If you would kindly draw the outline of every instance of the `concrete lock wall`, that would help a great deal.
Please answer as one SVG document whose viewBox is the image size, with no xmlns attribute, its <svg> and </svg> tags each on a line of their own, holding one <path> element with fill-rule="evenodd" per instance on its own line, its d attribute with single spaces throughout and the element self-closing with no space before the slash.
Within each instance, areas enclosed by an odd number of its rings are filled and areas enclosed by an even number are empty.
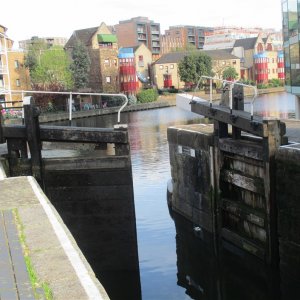
<svg viewBox="0 0 300 300">
<path fill-rule="evenodd" d="M 280 263 L 281 283 L 284 295 L 291 296 L 290 299 L 294 299 L 292 295 L 299 295 L 300 291 L 300 233 L 299 229 L 300 225 L 300 148 L 298 143 L 298 146 L 291 145 L 287 147 L 281 147 L 276 154 L 276 196 L 278 208 L 278 235 L 279 243 Z"/>
<path fill-rule="evenodd" d="M 130 156 L 106 156 L 101 158 L 84 157 L 76 158 L 44 159 L 45 172 L 44 181 L 46 194 L 57 210 L 74 237 L 83 253 L 91 265 L 96 275 L 105 287 L 108 293 L 109 297 L 118 299 L 122 296 L 126 299 L 140 299 L 140 286 L 135 219 L 131 164 Z"/>
<path fill-rule="evenodd" d="M 213 207 L 212 198 L 211 175 L 212 170 L 211 155 L 213 139 L 212 134 L 212 126 L 205 124 L 196 124 L 198 125 L 180 126 L 172 127 L 168 128 L 168 137 L 171 167 L 171 172 L 173 183 L 173 194 L 170 203 L 172 209 L 178 212 L 193 222 L 195 227 L 198 227 L 198 234 L 202 236 L 207 241 L 212 241 L 213 227 Z"/>
</svg>

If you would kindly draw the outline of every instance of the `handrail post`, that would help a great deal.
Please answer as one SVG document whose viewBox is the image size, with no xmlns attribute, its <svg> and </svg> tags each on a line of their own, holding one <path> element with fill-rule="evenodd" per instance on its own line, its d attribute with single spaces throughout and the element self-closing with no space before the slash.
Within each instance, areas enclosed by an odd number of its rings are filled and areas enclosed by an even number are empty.
<svg viewBox="0 0 300 300">
<path fill-rule="evenodd" d="M 70 92 L 69 103 L 69 121 L 72 121 L 72 92 Z"/>
<path fill-rule="evenodd" d="M 229 86 L 229 100 L 230 114 L 232 114 L 233 101 L 232 100 L 233 92 L 232 94 L 233 85 L 235 84 L 230 83 Z"/>
<path fill-rule="evenodd" d="M 121 112 L 127 104 L 128 103 L 128 99 L 126 95 L 124 94 L 122 95 L 121 96 L 125 98 L 125 102 L 124 103 L 120 108 L 118 112 L 118 120 L 117 121 L 119 125 L 120 123 L 120 114 Z"/>
<path fill-rule="evenodd" d="M 210 78 L 210 107 L 212 107 L 212 78 Z"/>
</svg>

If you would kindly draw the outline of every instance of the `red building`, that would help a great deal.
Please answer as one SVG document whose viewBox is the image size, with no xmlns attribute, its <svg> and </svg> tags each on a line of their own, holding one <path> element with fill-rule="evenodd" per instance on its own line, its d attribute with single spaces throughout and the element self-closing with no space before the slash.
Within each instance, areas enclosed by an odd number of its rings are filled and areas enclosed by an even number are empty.
<svg viewBox="0 0 300 300">
<path fill-rule="evenodd" d="M 138 81 L 136 72 L 135 61 L 134 53 L 133 48 L 120 48 L 118 57 L 119 59 L 119 65 L 120 91 L 128 95 L 134 95 L 137 93 L 138 87 Z"/>
</svg>

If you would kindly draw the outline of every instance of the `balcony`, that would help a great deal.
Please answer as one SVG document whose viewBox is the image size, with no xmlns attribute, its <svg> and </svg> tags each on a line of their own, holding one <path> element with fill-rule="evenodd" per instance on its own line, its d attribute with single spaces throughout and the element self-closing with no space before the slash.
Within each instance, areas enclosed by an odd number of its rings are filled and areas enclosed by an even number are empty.
<svg viewBox="0 0 300 300">
<path fill-rule="evenodd" d="M 1 95 L 5 94 L 9 94 L 9 86 L 7 85 L 2 85 L 0 82 L 0 95 L 3 94 Z"/>
<path fill-rule="evenodd" d="M 0 74 L 7 74 L 8 73 L 7 66 L 5 65 L 0 65 Z"/>
<path fill-rule="evenodd" d="M 160 40 L 159 36 L 152 36 L 151 39 L 152 37 L 152 41 L 159 41 Z"/>
</svg>

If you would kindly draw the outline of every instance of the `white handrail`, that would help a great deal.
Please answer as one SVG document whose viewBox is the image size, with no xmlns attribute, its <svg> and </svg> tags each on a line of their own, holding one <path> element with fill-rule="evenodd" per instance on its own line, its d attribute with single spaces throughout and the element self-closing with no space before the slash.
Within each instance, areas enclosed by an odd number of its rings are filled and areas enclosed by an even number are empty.
<svg viewBox="0 0 300 300">
<path fill-rule="evenodd" d="M 251 120 L 253 120 L 253 112 L 254 102 L 257 96 L 257 87 L 255 86 L 245 84 L 238 82 L 234 82 L 226 80 L 213 77 L 209 76 L 203 76 L 205 75 L 201 76 L 196 86 L 195 90 L 198 89 L 200 83 L 203 78 L 210 79 L 210 106 L 212 106 L 212 82 L 213 80 L 217 80 L 222 82 L 224 83 L 228 83 L 230 86 L 229 94 L 230 100 L 229 98 L 230 104 L 230 108 L 232 114 L 232 89 L 234 85 L 238 85 L 251 88 L 254 90 L 253 97 L 251 103 Z"/>
<path fill-rule="evenodd" d="M 100 96 L 116 96 L 124 98 L 124 102 L 123 104 L 118 111 L 118 119 L 117 121 L 119 125 L 120 121 L 120 114 L 121 112 L 128 103 L 128 99 L 126 95 L 124 94 L 120 94 L 100 93 L 92 93 L 72 92 L 63 92 L 43 91 L 38 91 L 14 90 L 9 91 L 12 93 L 21 93 L 22 95 L 22 100 L 23 98 L 25 93 L 28 94 L 53 94 L 68 95 L 70 96 L 69 103 L 69 120 L 72 120 L 72 95 L 81 95 Z"/>
</svg>

